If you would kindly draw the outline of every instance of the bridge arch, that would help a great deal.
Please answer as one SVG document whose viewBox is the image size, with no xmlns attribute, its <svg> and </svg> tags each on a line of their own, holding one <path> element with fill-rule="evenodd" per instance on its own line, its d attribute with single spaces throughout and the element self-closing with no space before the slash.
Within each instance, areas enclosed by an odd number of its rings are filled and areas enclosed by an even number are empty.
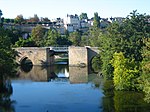
<svg viewBox="0 0 150 112">
<path fill-rule="evenodd" d="M 22 65 L 28 64 L 33 65 L 33 63 L 31 59 L 30 59 L 26 56 L 22 57 L 19 61 L 21 66 Z"/>
<path fill-rule="evenodd" d="M 98 56 L 99 52 L 98 48 L 96 47 L 89 47 L 87 48 L 88 56 L 88 65 L 91 65 L 92 59 L 97 56 Z"/>
</svg>

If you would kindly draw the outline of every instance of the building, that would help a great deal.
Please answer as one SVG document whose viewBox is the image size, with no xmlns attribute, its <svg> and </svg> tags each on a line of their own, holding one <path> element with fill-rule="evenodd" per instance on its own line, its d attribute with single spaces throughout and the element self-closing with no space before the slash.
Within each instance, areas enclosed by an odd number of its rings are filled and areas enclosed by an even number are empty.
<svg viewBox="0 0 150 112">
<path fill-rule="evenodd" d="M 64 20 L 64 25 L 67 31 L 68 30 L 69 32 L 68 28 L 71 29 L 72 29 L 71 26 L 72 28 L 73 26 L 73 31 L 75 31 L 81 27 L 80 24 L 79 16 L 77 14 L 73 15 L 68 15 L 67 13 L 67 16 Z M 72 30 L 70 30 L 70 31 L 71 31 Z"/>
<path fill-rule="evenodd" d="M 72 24 L 65 24 L 64 26 L 67 31 L 69 32 L 73 32 L 74 30 L 74 28 Z"/>
<path fill-rule="evenodd" d="M 65 33 L 64 20 L 60 18 L 56 18 L 56 19 L 51 20 L 56 23 L 55 26 L 53 26 L 59 33 L 60 31 L 60 34 L 64 35 L 62 34 L 66 34 Z"/>
<path fill-rule="evenodd" d="M 111 22 L 115 22 L 122 23 L 125 19 L 126 18 L 120 17 L 116 17 L 112 18 L 113 17 L 110 18 Z"/>
<path fill-rule="evenodd" d="M 108 21 L 108 18 L 101 18 L 100 23 L 100 27 L 101 29 L 106 28 L 110 25 L 110 21 Z"/>
</svg>

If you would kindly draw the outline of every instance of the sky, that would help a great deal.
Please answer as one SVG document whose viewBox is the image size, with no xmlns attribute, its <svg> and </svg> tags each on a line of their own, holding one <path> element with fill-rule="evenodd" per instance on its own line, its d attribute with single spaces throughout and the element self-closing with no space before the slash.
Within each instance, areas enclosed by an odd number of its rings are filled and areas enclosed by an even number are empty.
<svg viewBox="0 0 150 112">
<path fill-rule="evenodd" d="M 72 15 L 76 14 L 80 15 L 82 13 L 87 13 L 87 14 L 89 18 L 93 17 L 95 12 L 97 12 L 99 16 L 103 18 L 118 17 L 125 17 L 130 14 L 133 10 L 137 10 L 138 13 L 142 14 L 147 13 L 145 14 L 150 15 L 150 0 L 0 0 L 0 8 L 2 11 L 4 19 L 5 18 L 14 18 L 18 15 L 22 14 L 24 18 L 28 19 L 26 18 L 33 17 L 35 13 L 36 15 L 37 13 L 38 17 L 48 17 L 49 19 L 60 18 L 58 17 L 62 18 L 66 17 L 67 14 L 72 14 Z"/>
</svg>

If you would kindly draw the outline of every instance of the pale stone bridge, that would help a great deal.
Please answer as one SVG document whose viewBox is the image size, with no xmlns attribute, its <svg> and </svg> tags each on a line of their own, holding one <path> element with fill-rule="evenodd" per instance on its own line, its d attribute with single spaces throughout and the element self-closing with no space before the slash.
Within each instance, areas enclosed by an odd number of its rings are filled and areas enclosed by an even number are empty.
<svg viewBox="0 0 150 112">
<path fill-rule="evenodd" d="M 22 62 L 28 59 L 31 60 L 33 65 L 50 65 L 54 64 L 54 59 L 55 61 L 54 56 L 56 51 L 55 51 L 54 46 L 52 50 L 50 47 L 22 47 L 20 48 L 15 48 L 15 49 L 17 52 L 16 60 L 18 64 L 22 64 Z M 92 58 L 98 54 L 100 52 L 97 47 L 73 47 L 71 46 L 67 48 L 55 49 L 60 52 L 65 52 L 64 51 L 70 55 L 68 55 L 69 57 L 69 66 L 89 66 Z M 62 49 L 62 51 L 60 50 Z"/>
</svg>

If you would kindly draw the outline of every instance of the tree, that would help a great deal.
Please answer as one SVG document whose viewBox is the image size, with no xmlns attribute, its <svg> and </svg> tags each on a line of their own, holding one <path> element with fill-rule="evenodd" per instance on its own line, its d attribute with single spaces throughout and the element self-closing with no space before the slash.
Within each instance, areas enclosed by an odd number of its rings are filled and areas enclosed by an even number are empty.
<svg viewBox="0 0 150 112">
<path fill-rule="evenodd" d="M 114 79 L 114 85 L 116 90 L 134 90 L 136 89 L 135 85 L 136 87 L 136 80 L 138 76 L 139 72 L 139 70 L 137 70 L 137 67 L 134 61 L 135 60 L 131 60 L 131 62 L 129 59 L 125 58 L 122 52 L 118 53 L 115 52 L 113 56 L 113 58 L 111 62 L 114 68 L 114 76 L 113 81 Z"/>
<path fill-rule="evenodd" d="M 21 30 L 15 29 L 16 28 L 11 28 L 9 32 L 9 36 L 11 37 L 11 41 L 12 45 L 16 44 L 14 43 L 18 41 L 21 36 L 22 38 L 22 34 Z"/>
<path fill-rule="evenodd" d="M 36 45 L 35 41 L 33 41 L 33 38 L 23 39 L 24 38 L 19 38 L 19 40 L 15 43 L 14 47 L 35 47 Z"/>
<path fill-rule="evenodd" d="M 31 36 L 33 38 L 33 42 L 34 40 L 36 44 L 38 46 L 43 46 L 44 42 L 45 33 L 45 29 L 40 25 L 37 25 L 36 27 L 32 29 Z"/>
<path fill-rule="evenodd" d="M 28 22 L 35 23 L 36 25 L 39 21 L 39 18 L 36 13 L 35 15 L 34 13 L 34 17 L 29 18 L 27 21 Z"/>
<path fill-rule="evenodd" d="M 1 9 L 0 12 L 0 27 L 2 27 L 3 23 L 1 16 L 3 15 Z"/>
<path fill-rule="evenodd" d="M 10 19 L 8 18 L 4 18 L 4 23 L 10 23 Z"/>
<path fill-rule="evenodd" d="M 150 103 L 150 38 L 146 38 L 144 39 L 145 43 L 145 46 L 143 48 L 143 54 L 142 69 L 142 73 L 141 80 L 142 78 L 141 82 L 140 82 L 143 88 L 142 88 L 146 95 L 145 97 L 145 101 L 149 103 Z"/>
<path fill-rule="evenodd" d="M 46 17 L 45 18 L 41 18 L 42 23 L 43 22 L 47 22 L 47 23 L 51 21 Z"/>
<path fill-rule="evenodd" d="M 57 41 L 57 45 L 68 45 L 68 46 L 72 44 L 72 42 L 66 37 L 68 36 L 58 36 L 60 37 L 56 39 L 58 40 L 55 41 Z"/>
<path fill-rule="evenodd" d="M 99 17 L 97 12 L 95 13 L 94 14 L 94 20 L 93 25 L 94 27 L 98 27 L 99 29 L 100 25 L 100 17 Z"/>
<path fill-rule="evenodd" d="M 101 70 L 102 63 L 100 55 L 95 56 L 92 60 L 92 64 L 91 62 L 92 65 L 92 69 L 95 71 L 93 72 L 100 72 Z"/>
<path fill-rule="evenodd" d="M 80 46 L 81 40 L 81 33 L 78 31 L 70 33 L 69 38 L 69 40 L 74 44 L 72 45 L 79 46 Z"/>
<path fill-rule="evenodd" d="M 15 53 L 13 49 L 12 51 L 11 44 L 11 37 L 9 37 L 9 30 L 2 28 L 0 28 L 0 79 L 4 80 L 3 79 L 4 77 L 8 77 L 9 75 L 13 75 L 15 72 L 15 63 L 14 58 L 15 60 Z"/>
<path fill-rule="evenodd" d="M 60 38 L 60 34 L 58 33 L 56 29 L 49 29 L 47 35 L 47 37 L 45 41 L 45 45 L 48 46 L 56 46 L 57 44 L 57 39 Z"/>
<path fill-rule="evenodd" d="M 81 40 L 80 46 L 81 45 L 82 46 L 86 46 L 90 45 L 90 43 L 89 32 L 84 32 L 86 33 L 82 33 Z"/>
<path fill-rule="evenodd" d="M 100 43 L 101 45 L 100 40 L 102 33 L 101 29 L 97 27 L 91 27 L 89 31 L 89 37 L 90 45 L 94 47 L 100 47 Z"/>
<path fill-rule="evenodd" d="M 17 16 L 14 20 L 15 23 L 22 24 L 20 23 L 24 22 L 24 20 L 23 15 L 17 15 Z"/>
<path fill-rule="evenodd" d="M 114 23 L 111 24 L 107 29 L 101 38 L 99 38 L 100 40 L 101 45 L 100 47 L 101 51 L 102 49 L 101 56 L 103 63 L 102 69 L 103 75 L 108 75 L 108 73 L 111 73 L 113 77 L 113 67 L 111 67 L 110 60 L 112 60 L 113 54 L 116 52 L 123 52 L 124 56 L 130 60 L 134 60 L 138 68 L 136 69 L 140 69 L 140 64 L 142 60 L 142 47 L 144 46 L 143 39 L 143 38 L 148 37 L 150 31 L 149 24 L 150 23 L 146 22 L 148 18 L 147 17 L 146 15 L 136 13 L 136 11 L 133 11 L 125 20 L 122 24 Z M 103 38 L 104 37 L 106 38 Z M 110 74 L 109 75 L 110 77 Z"/>
<path fill-rule="evenodd" d="M 81 13 L 80 18 L 80 20 L 84 19 L 88 19 L 87 13 Z"/>
</svg>

